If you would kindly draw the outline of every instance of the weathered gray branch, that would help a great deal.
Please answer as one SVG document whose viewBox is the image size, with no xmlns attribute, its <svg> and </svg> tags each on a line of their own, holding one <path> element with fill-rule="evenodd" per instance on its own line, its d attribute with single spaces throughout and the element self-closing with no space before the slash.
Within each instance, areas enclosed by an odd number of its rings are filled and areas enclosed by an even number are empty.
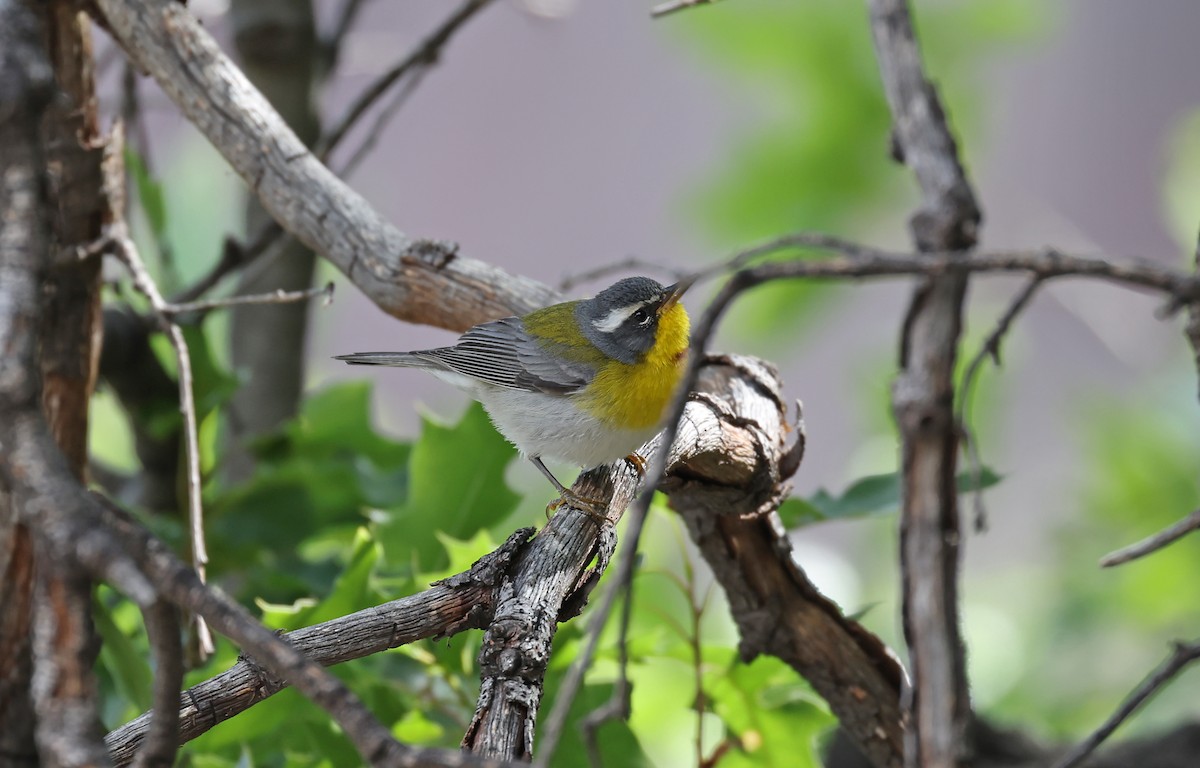
<svg viewBox="0 0 1200 768">
<path fill-rule="evenodd" d="M 844 729 L 875 766 L 895 768 L 902 763 L 903 743 L 900 697 L 903 672 L 898 662 L 879 639 L 848 618 L 810 582 L 792 554 L 791 545 L 776 512 L 784 480 L 796 469 L 803 446 L 803 424 L 797 424 L 798 442 L 790 447 L 785 441 L 790 428 L 777 374 L 770 368 L 745 358 L 729 359 L 730 365 L 704 369 L 701 390 L 713 394 L 716 403 L 737 402 L 738 411 L 720 414 L 723 441 L 687 459 L 670 474 L 662 486 L 724 590 L 740 632 L 740 655 L 747 661 L 761 654 L 773 655 L 795 668 L 828 703 Z"/>
<path fill-rule="evenodd" d="M 259 198 L 266 210 L 299 240 L 328 258 L 378 305 L 397 318 L 462 330 L 481 321 L 538 308 L 554 301 L 557 295 L 548 287 L 458 254 L 457 246 L 447 242 L 413 239 L 381 219 L 377 212 L 318 161 L 183 6 L 170 0 L 97 0 L 114 36 L 141 68 L 151 74 L 167 94 L 214 145 Z"/>
<path fill-rule="evenodd" d="M 359 658 L 425 638 L 447 636 L 466 629 L 484 627 L 492 615 L 498 578 L 531 534 L 532 529 L 521 529 L 509 537 L 505 544 L 475 564 L 470 570 L 445 580 L 419 593 L 286 634 L 289 643 L 312 660 L 328 666 Z M 252 659 L 242 658 L 235 666 L 185 691 L 179 711 L 181 741 L 189 741 L 286 687 L 288 683 L 274 676 Z M 105 740 L 116 765 L 127 765 L 146 736 L 152 718 L 148 712 L 109 733 Z"/>
<path fill-rule="evenodd" d="M 578 611 L 577 591 L 601 571 L 609 553 L 594 521 L 577 510 L 556 513 L 516 566 L 510 583 L 501 587 L 501 599 L 481 652 L 484 681 L 479 707 L 463 745 L 481 752 L 510 759 L 528 759 L 533 753 L 534 722 L 555 625 L 563 617 L 565 600 Z M 779 383 L 756 361 L 744 357 L 712 358 L 699 388 L 702 394 L 687 403 L 666 460 L 669 493 L 689 491 L 693 504 L 705 490 L 714 502 L 691 512 L 736 516 L 738 509 L 757 512 L 767 521 L 783 495 L 782 484 L 796 463 L 781 471 L 788 425 L 781 417 Z M 844 670 L 847 678 L 861 675 L 872 692 L 889 686 L 880 669 L 898 669 L 875 640 L 878 656 L 867 660 L 867 633 L 843 618 L 807 626 L 808 640 L 850 663 L 860 664 L 856 672 Z M 773 546 L 754 549 L 761 559 L 752 569 L 780 569 L 789 576 L 772 585 L 784 591 L 772 597 L 805 614 L 835 615 L 836 609 L 817 593 L 790 560 L 790 550 L 773 540 Z M 642 482 L 635 468 L 621 462 L 586 473 L 573 490 L 586 497 L 606 499 L 609 524 L 615 524 Z M 739 606 L 754 603 L 745 586 L 747 577 L 738 570 L 751 564 L 742 562 L 717 573 L 723 586 Z M 752 651 L 777 654 L 795 664 L 795 650 L 776 644 L 756 646 L 762 635 L 746 640 Z M 737 531 L 724 544 L 736 549 L 760 534 Z M 840 709 L 849 699 L 830 688 L 821 688 L 822 695 L 831 695 Z M 642 449 L 647 456 L 657 452 L 661 436 Z M 884 730 L 898 738 L 898 715 Z M 584 568 L 597 554 L 602 562 L 591 572 Z M 896 703 L 899 689 L 892 684 L 891 700 Z M 807 658 L 812 665 L 800 671 L 814 672 L 815 657 Z M 734 499 L 742 499 L 741 506 L 729 506 Z M 539 753 L 539 763 L 550 757 Z"/>
<path fill-rule="evenodd" d="M 931 279 L 915 291 L 902 332 L 899 374 L 893 386 L 893 410 L 902 438 L 901 461 L 903 488 L 900 541 L 903 594 L 903 624 L 913 673 L 905 761 L 912 768 L 954 768 L 970 754 L 969 731 L 971 707 L 958 609 L 959 521 L 955 480 L 959 429 L 955 418 L 953 380 L 967 276 L 953 273 Z M 895 155 L 915 172 L 922 194 L 922 204 L 909 223 L 917 248 L 922 251 L 964 250 L 974 247 L 981 214 L 962 167 L 936 91 L 924 74 L 906 0 L 870 0 L 871 23 L 876 53 L 891 114 Z"/>
</svg>

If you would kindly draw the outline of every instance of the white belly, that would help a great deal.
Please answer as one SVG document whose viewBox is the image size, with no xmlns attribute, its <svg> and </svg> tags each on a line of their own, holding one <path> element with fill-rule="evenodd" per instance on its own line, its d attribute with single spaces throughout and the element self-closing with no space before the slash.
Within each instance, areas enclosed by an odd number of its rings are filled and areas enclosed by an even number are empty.
<svg viewBox="0 0 1200 768">
<path fill-rule="evenodd" d="M 540 457 L 589 468 L 620 459 L 632 453 L 657 434 L 659 427 L 637 430 L 615 429 L 576 407 L 570 397 L 490 386 L 473 379 L 442 371 L 435 371 L 438 377 L 469 393 L 481 402 L 497 429 L 525 456 Z"/>
</svg>

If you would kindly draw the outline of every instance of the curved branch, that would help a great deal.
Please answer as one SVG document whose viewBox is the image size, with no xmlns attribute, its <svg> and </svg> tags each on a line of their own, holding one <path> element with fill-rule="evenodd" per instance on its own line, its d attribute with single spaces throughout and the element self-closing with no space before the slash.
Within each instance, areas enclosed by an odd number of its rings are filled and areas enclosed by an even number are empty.
<svg viewBox="0 0 1200 768">
<path fill-rule="evenodd" d="M 423 592 L 285 634 L 286 639 L 299 651 L 321 665 L 329 666 L 376 653 L 425 638 L 447 636 L 466 629 L 485 627 L 493 612 L 495 584 L 533 531 L 521 528 L 495 551 L 481 559 L 468 571 L 441 581 Z M 179 739 L 184 742 L 194 739 L 219 724 L 288 686 L 251 659 L 242 658 L 231 668 L 185 691 L 179 709 Z M 114 762 L 119 766 L 128 764 L 147 735 L 153 719 L 149 711 L 109 733 L 105 739 Z"/>
<path fill-rule="evenodd" d="M 553 302 L 557 293 L 544 285 L 461 255 L 451 242 L 413 239 L 383 220 L 375 210 L 316 159 L 183 5 L 169 0 L 97 0 L 115 38 L 139 67 L 153 76 L 165 92 L 213 144 L 258 197 L 267 211 L 300 241 L 329 259 L 378 305 L 397 318 L 461 330 L 488 319 L 528 311 Z"/>
</svg>

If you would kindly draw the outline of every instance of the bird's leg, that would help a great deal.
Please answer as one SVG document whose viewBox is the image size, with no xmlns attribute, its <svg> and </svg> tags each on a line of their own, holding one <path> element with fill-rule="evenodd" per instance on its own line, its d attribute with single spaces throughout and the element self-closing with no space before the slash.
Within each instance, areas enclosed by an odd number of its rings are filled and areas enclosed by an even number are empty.
<svg viewBox="0 0 1200 768">
<path fill-rule="evenodd" d="M 634 467 L 638 474 L 639 478 L 644 479 L 646 475 L 647 461 L 639 454 L 635 452 L 626 456 L 625 460 Z"/>
<path fill-rule="evenodd" d="M 605 522 L 605 515 L 607 503 L 602 500 L 582 497 L 560 483 L 538 456 L 529 456 L 530 460 L 544 475 L 552 484 L 560 494 L 560 499 L 548 504 L 546 510 L 547 517 L 565 501 L 575 506 L 599 522 Z"/>
</svg>

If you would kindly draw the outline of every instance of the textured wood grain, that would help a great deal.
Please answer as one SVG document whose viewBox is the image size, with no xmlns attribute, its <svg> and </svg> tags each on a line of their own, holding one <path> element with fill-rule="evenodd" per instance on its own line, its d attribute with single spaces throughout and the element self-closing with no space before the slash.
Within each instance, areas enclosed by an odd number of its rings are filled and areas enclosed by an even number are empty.
<svg viewBox="0 0 1200 768">
<path fill-rule="evenodd" d="M 495 584 L 500 574 L 531 533 L 528 528 L 513 534 L 505 544 L 466 572 L 413 595 L 286 634 L 288 642 L 311 659 L 327 666 L 367 656 L 424 638 L 447 635 L 470 628 L 481 628 L 491 618 Z M 184 691 L 179 713 L 181 741 L 189 741 L 288 686 L 250 658 L 242 658 L 234 667 Z M 116 765 L 129 765 L 151 725 L 149 712 L 112 731 L 105 740 Z"/>
<path fill-rule="evenodd" d="M 453 242 L 412 238 L 385 221 L 365 201 L 316 159 L 182 4 L 166 0 L 101 0 L 97 2 L 116 38 L 143 70 L 149 72 L 172 100 L 225 157 L 275 219 L 302 242 L 331 261 L 382 309 L 401 319 L 459 330 L 488 319 L 527 312 L 555 301 L 558 294 L 544 285 L 459 254 Z"/>
<path fill-rule="evenodd" d="M 801 424 L 793 434 L 780 393 L 781 385 L 773 369 L 750 360 L 736 359 L 737 367 L 714 366 L 705 370 L 700 389 L 736 406 L 728 412 L 712 412 L 729 438 L 680 462 L 664 488 L 725 593 L 740 634 L 740 654 L 747 661 L 760 654 L 775 655 L 803 675 L 830 706 L 844 730 L 875 766 L 896 768 L 902 764 L 903 744 L 900 698 L 903 673 L 897 660 L 876 637 L 843 615 L 838 606 L 818 592 L 797 561 L 776 511 L 787 476 L 794 470 L 804 443 Z"/>
<path fill-rule="evenodd" d="M 970 755 L 971 708 L 959 614 L 958 585 L 960 527 L 957 503 L 956 470 L 959 430 L 955 415 L 953 378 L 967 284 L 966 274 L 954 273 L 931 278 L 914 291 L 902 333 L 899 375 L 893 385 L 893 411 L 902 436 L 901 461 L 903 484 L 900 543 L 903 591 L 903 624 L 911 662 L 912 680 L 911 718 L 905 763 L 913 768 L 953 768 Z M 974 247 L 981 216 L 934 86 L 926 79 L 906 0 L 870 0 L 870 16 L 875 48 L 892 119 L 895 155 L 915 173 L 923 201 L 909 224 L 919 251 L 961 251 Z"/>
</svg>

